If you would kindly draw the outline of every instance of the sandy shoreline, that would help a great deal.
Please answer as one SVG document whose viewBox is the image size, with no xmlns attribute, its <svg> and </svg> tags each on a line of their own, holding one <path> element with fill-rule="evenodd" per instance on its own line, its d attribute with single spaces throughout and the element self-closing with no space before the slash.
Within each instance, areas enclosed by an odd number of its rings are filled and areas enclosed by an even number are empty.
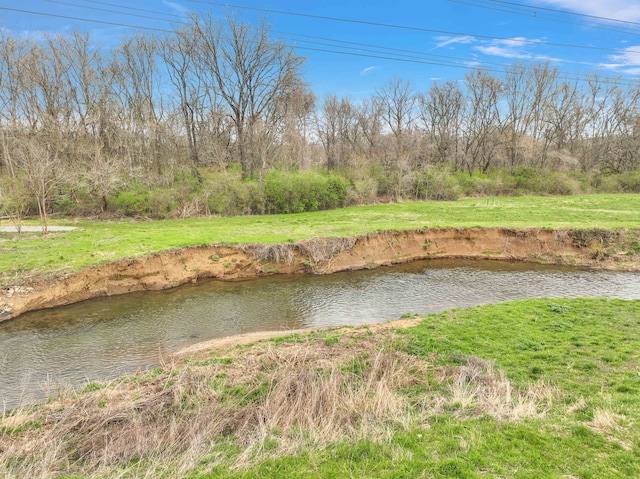
<svg viewBox="0 0 640 479">
<path fill-rule="evenodd" d="M 254 343 L 259 341 L 298 334 L 306 334 L 321 331 L 331 330 L 337 332 L 359 330 L 379 331 L 393 329 L 402 329 L 411 327 L 417 325 L 422 318 L 401 318 L 374 324 L 352 327 L 347 326 L 335 327 L 317 327 L 286 330 L 262 331 L 233 335 L 200 342 L 194 344 L 183 348 L 173 353 L 170 358 L 174 360 L 178 360 L 183 359 L 188 356 L 197 356 L 202 353 L 217 349 L 222 349 L 239 345 Z"/>
</svg>

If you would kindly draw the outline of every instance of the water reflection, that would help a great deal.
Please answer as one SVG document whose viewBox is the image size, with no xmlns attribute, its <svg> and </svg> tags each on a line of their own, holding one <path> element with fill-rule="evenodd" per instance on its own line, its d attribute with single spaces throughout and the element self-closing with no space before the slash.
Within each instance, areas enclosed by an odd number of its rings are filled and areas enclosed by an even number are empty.
<svg viewBox="0 0 640 479">
<path fill-rule="evenodd" d="M 486 261 L 432 261 L 373 270 L 335 274 L 330 276 L 300 276 L 274 277 L 237 282 L 204 281 L 161 292 L 134 293 L 124 296 L 97 299 L 65 307 L 30 313 L 10 322 L 0 323 L 0 407 L 13 407 L 19 402 L 38 400 L 43 397 L 42 384 L 60 382 L 76 385 L 92 380 L 103 380 L 156 365 L 171 352 L 199 341 L 255 331 L 296 329 L 304 327 L 369 324 L 394 319 L 407 312 L 425 314 L 453 308 L 531 297 L 607 296 L 628 299 L 640 299 L 640 274 L 584 271 L 572 269 Z"/>
</svg>

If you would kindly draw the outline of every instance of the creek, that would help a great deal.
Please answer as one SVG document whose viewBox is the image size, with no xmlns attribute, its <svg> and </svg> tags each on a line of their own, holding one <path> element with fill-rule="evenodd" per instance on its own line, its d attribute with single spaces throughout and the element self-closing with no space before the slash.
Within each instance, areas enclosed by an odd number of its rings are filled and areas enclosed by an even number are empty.
<svg viewBox="0 0 640 479">
<path fill-rule="evenodd" d="M 325 276 L 279 276 L 232 282 L 206 280 L 164 291 L 144 292 L 91 300 L 68 306 L 32 312 L 0 324 L 0 411 L 39 401 L 67 387 L 81 387 L 90 381 L 106 381 L 140 369 L 155 367 L 179 350 L 196 343 L 216 338 L 252 332 L 347 325 L 358 326 L 396 319 L 406 313 L 428 314 L 449 309 L 534 297 L 608 297 L 626 299 L 640 299 L 640 273 L 591 271 L 549 266 L 491 261 L 431 260 L 369 270 L 339 273 Z"/>
</svg>

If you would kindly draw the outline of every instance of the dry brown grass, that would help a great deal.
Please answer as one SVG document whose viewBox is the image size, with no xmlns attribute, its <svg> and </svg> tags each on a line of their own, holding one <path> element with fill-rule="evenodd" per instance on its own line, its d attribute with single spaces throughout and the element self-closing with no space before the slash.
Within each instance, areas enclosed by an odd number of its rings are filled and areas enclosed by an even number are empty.
<svg viewBox="0 0 640 479">
<path fill-rule="evenodd" d="M 389 346 L 390 335 L 361 330 L 339 331 L 339 341 L 328 341 L 325 335 L 302 336 L 300 342 L 276 344 L 268 341 L 245 347 L 232 348 L 195 358 L 177 367 L 168 367 L 159 375 L 146 372 L 92 392 L 63 396 L 34 410 L 22 410 L 0 420 L 0 476 L 48 478 L 63 473 L 97 477 L 116 477 L 123 475 L 138 477 L 176 477 L 194 469 L 202 456 L 211 464 L 230 462 L 223 453 L 214 454 L 215 447 L 233 442 L 242 451 L 233 458 L 233 467 L 246 466 L 271 455 L 294 453 L 304 447 L 323 447 L 336 441 L 363 438 L 383 440 L 396 430 L 423 423 L 431 416 L 458 404 L 460 417 L 475 417 L 487 414 L 501 420 L 514 420 L 544 414 L 554 393 L 541 385 L 522 391 L 514 390 L 507 379 L 489 363 L 473 358 L 456 368 L 443 368 L 397 351 Z"/>
<path fill-rule="evenodd" d="M 593 414 L 593 418 L 587 425 L 595 431 L 603 433 L 609 432 L 619 427 L 619 423 L 624 419 L 624 416 L 615 413 L 611 411 L 600 408 L 596 408 Z"/>
<path fill-rule="evenodd" d="M 464 365 L 443 372 L 449 379 L 449 396 L 442 398 L 443 402 L 440 407 L 450 409 L 452 404 L 458 406 L 458 416 L 475 416 L 479 414 L 484 414 L 501 421 L 509 420 L 514 421 L 529 418 L 542 416 L 550 409 L 557 394 L 557 389 L 543 383 L 534 383 L 525 390 L 515 390 L 502 371 L 496 371 L 492 362 L 483 360 L 475 357 L 470 357 Z"/>
</svg>

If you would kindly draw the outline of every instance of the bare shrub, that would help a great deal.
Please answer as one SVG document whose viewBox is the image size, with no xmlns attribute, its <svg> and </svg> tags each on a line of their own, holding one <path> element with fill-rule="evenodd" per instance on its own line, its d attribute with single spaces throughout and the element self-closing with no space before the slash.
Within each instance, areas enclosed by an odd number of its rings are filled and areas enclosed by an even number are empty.
<svg viewBox="0 0 640 479">
<path fill-rule="evenodd" d="M 257 260 L 265 262 L 271 262 L 291 264 L 294 259 L 295 245 L 291 243 L 282 243 L 284 244 L 266 245 L 252 245 L 242 246 L 242 250 L 252 254 Z"/>
<path fill-rule="evenodd" d="M 283 243 L 272 245 L 248 245 L 242 246 L 242 250 L 251 254 L 259 261 L 291 264 L 294 260 L 297 252 L 308 258 L 315 263 L 322 263 L 328 261 L 341 252 L 351 250 L 359 238 L 351 238 L 316 238 L 300 241 L 296 243 Z"/>
<path fill-rule="evenodd" d="M 342 252 L 351 250 L 359 239 L 355 237 L 349 238 L 316 238 L 303 241 L 296 244 L 298 250 L 308 257 L 313 261 L 317 263 L 328 261 Z"/>
</svg>

